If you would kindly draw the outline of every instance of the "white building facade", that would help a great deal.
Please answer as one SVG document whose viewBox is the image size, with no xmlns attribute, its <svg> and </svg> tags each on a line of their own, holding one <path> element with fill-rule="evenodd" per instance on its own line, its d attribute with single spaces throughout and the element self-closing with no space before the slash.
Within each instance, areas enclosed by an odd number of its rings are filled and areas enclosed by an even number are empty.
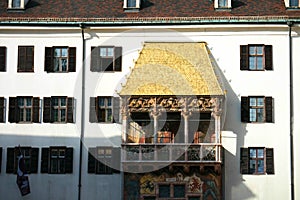
<svg viewBox="0 0 300 200">
<path fill-rule="evenodd" d="M 97 19 L 57 20 L 29 17 L 29 21 L 13 16 L 17 13 L 11 11 L 0 20 L 0 104 L 0 144 L 1 150 L 0 199 L 182 199 L 300 199 L 300 192 L 297 188 L 300 179 L 298 155 L 299 107 L 297 103 L 300 89 L 297 77 L 300 61 L 297 56 L 300 30 L 297 16 L 246 16 L 229 18 L 223 17 L 194 17 L 167 19 L 125 18 Z M 220 108 L 214 103 L 201 107 L 197 117 L 201 121 L 209 120 L 208 126 L 214 130 L 215 135 L 198 142 L 189 140 L 191 115 L 184 121 L 184 105 L 176 110 L 179 120 L 160 113 L 160 121 L 155 122 L 150 114 L 150 125 L 140 125 L 146 120 L 142 113 L 150 113 L 161 104 L 154 103 L 149 107 L 133 102 L 134 99 L 161 98 L 167 99 L 171 96 L 178 100 L 185 95 L 199 99 L 203 98 L 211 102 L 216 96 L 221 102 Z M 170 67 L 170 71 L 163 69 L 171 64 L 185 65 L 188 61 L 195 67 L 200 69 L 199 85 L 189 84 L 186 88 L 199 92 L 185 94 L 178 85 L 178 90 L 159 81 L 153 82 L 162 85 L 153 87 L 145 84 L 145 77 L 137 78 L 135 74 L 146 73 L 154 81 L 160 74 L 162 79 L 172 79 L 178 72 L 183 78 L 179 85 L 193 82 L 187 77 L 197 77 L 183 69 Z M 19 146 L 25 158 L 25 165 L 28 172 L 31 193 L 22 198 L 16 183 L 17 160 L 19 153 Z M 201 44 L 212 71 L 212 77 L 205 77 L 208 63 L 202 60 L 193 65 L 194 54 L 190 52 L 191 58 L 178 49 L 192 47 L 193 44 Z M 166 144 L 170 157 L 166 163 L 158 159 L 160 152 L 148 160 L 143 157 L 143 148 L 150 147 L 157 151 L 161 142 Z M 186 157 L 181 161 L 171 159 L 175 145 L 199 148 L 199 159 L 189 158 L 193 153 L 183 153 Z M 154 49 L 166 45 L 163 54 L 174 53 L 175 57 L 154 61 L 144 58 L 149 44 Z M 168 141 L 160 142 L 156 133 L 160 131 L 168 131 L 164 124 L 177 122 L 177 133 Z M 218 1 L 210 6 L 216 7 L 215 12 L 235 12 L 231 1 Z M 148 141 L 130 139 L 132 131 L 140 136 L 140 128 L 154 133 Z M 134 12 L 138 14 L 143 2 L 136 2 L 136 6 L 126 0 L 125 12 Z M 203 153 L 209 146 L 213 147 L 213 157 L 205 159 L 208 154 Z M 212 85 L 214 81 L 218 83 L 220 93 L 216 94 Z M 126 93 L 135 83 L 137 88 L 131 93 Z M 154 168 L 149 171 L 143 168 L 145 163 Z M 176 113 L 167 107 L 162 107 L 168 113 Z M 132 152 L 140 158 L 130 160 Z M 138 71 L 149 62 L 145 72 Z M 146 179 L 151 186 L 142 187 Z M 199 183 L 192 189 L 190 183 Z M 201 93 L 202 86 L 209 89 Z M 132 151 L 130 147 L 137 147 L 138 151 Z M 205 119 L 198 116 L 214 116 Z M 191 182 L 193 176 L 199 181 Z M 178 178 L 178 174 L 183 175 L 183 179 Z M 168 127 L 174 135 L 172 127 Z M 135 167 L 139 173 L 135 174 Z"/>
</svg>

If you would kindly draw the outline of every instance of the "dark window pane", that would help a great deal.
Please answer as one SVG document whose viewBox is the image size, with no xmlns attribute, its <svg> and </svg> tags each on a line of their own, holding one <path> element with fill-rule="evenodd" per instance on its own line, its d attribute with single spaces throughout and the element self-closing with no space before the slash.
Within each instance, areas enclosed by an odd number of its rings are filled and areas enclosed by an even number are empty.
<svg viewBox="0 0 300 200">
<path fill-rule="evenodd" d="M 168 185 L 159 185 L 159 197 L 163 197 L 162 198 L 166 197 L 170 197 L 170 186 Z"/>
<path fill-rule="evenodd" d="M 185 196 L 185 185 L 174 185 L 174 197 L 177 198 L 184 198 Z"/>
</svg>

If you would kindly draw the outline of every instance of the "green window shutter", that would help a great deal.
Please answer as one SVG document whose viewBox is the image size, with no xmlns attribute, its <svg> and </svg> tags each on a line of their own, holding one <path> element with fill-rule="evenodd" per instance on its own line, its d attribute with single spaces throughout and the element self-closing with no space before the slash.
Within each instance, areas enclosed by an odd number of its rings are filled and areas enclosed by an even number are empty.
<svg viewBox="0 0 300 200">
<path fill-rule="evenodd" d="M 272 45 L 267 45 L 263 48 L 265 48 L 265 69 L 268 70 L 273 70 L 273 56 Z"/>
<path fill-rule="evenodd" d="M 95 173 L 96 171 L 96 157 L 95 159 L 96 153 L 96 148 L 89 148 L 88 151 L 88 173 Z"/>
<path fill-rule="evenodd" d="M 33 117 L 32 121 L 35 123 L 39 123 L 40 121 L 40 98 L 38 97 L 34 97 L 33 100 Z"/>
<path fill-rule="evenodd" d="M 49 148 L 42 148 L 41 163 L 41 170 L 40 168 L 41 173 L 49 173 Z"/>
<path fill-rule="evenodd" d="M 38 171 L 38 162 L 39 148 L 31 148 L 31 164 L 30 173 L 37 173 Z"/>
<path fill-rule="evenodd" d="M 5 121 L 5 101 L 4 97 L 0 97 L 0 123 L 4 123 Z"/>
<path fill-rule="evenodd" d="M 266 148 L 266 173 L 269 174 L 274 174 L 274 153 L 273 148 Z"/>
<path fill-rule="evenodd" d="M 91 47 L 91 63 L 90 70 L 93 72 L 99 72 L 100 70 L 100 48 L 98 47 Z"/>
<path fill-rule="evenodd" d="M 118 97 L 112 97 L 113 99 L 113 122 L 116 123 L 120 123 L 120 98 Z"/>
<path fill-rule="evenodd" d="M 265 97 L 265 105 L 266 107 L 265 106 L 266 119 L 265 117 L 266 122 L 271 123 L 273 122 L 273 98 L 271 97 Z"/>
<path fill-rule="evenodd" d="M 68 59 L 69 63 L 68 70 L 70 72 L 76 72 L 76 47 L 70 47 L 69 50 L 69 61 Z"/>
<path fill-rule="evenodd" d="M 240 173 L 243 174 L 249 174 L 249 155 L 248 148 L 241 148 L 240 151 Z"/>
<path fill-rule="evenodd" d="M 249 60 L 248 45 L 241 45 L 240 48 L 240 70 L 248 70 L 249 68 Z"/>
<path fill-rule="evenodd" d="M 18 102 L 16 97 L 9 97 L 9 121 L 10 123 L 14 123 L 19 122 L 19 113 Z"/>
<path fill-rule="evenodd" d="M 15 173 L 15 148 L 7 148 L 7 154 L 6 161 L 7 159 L 6 166 L 6 173 Z"/>
<path fill-rule="evenodd" d="M 74 98 L 67 98 L 67 122 L 70 123 L 74 123 Z"/>
<path fill-rule="evenodd" d="M 121 160 L 121 148 L 119 147 L 115 147 L 114 149 L 113 147 L 112 154 L 112 169 L 114 173 L 120 173 L 121 169 L 120 171 L 121 164 L 120 166 Z"/>
<path fill-rule="evenodd" d="M 53 52 L 53 48 L 51 47 L 46 47 L 45 50 L 45 63 L 44 70 L 47 72 L 54 72 L 54 67 Z"/>
<path fill-rule="evenodd" d="M 51 97 L 44 97 L 43 102 L 44 106 L 43 113 L 43 122 L 46 123 L 50 123 L 51 121 L 51 109 L 52 111 L 51 102 Z"/>
<path fill-rule="evenodd" d="M 6 70 L 6 54 L 7 48 L 5 47 L 0 47 L 0 72 L 5 72 Z"/>
<path fill-rule="evenodd" d="M 244 122 L 249 122 L 249 98 L 247 97 L 241 97 L 241 121 Z"/>
<path fill-rule="evenodd" d="M 97 98 L 95 97 L 90 97 L 90 105 L 89 116 L 89 120 L 91 123 L 95 123 L 98 122 L 97 117 L 97 107 L 96 109 L 97 105 L 96 107 L 97 102 Z"/>
<path fill-rule="evenodd" d="M 66 148 L 65 161 L 65 173 L 73 173 L 73 149 L 71 146 L 70 148 Z"/>
<path fill-rule="evenodd" d="M 2 147 L 0 147 L 0 173 L 1 173 L 2 159 Z"/>
<path fill-rule="evenodd" d="M 122 47 L 116 47 L 114 48 L 115 54 L 115 62 L 114 60 L 115 64 L 115 71 L 122 71 Z"/>
</svg>

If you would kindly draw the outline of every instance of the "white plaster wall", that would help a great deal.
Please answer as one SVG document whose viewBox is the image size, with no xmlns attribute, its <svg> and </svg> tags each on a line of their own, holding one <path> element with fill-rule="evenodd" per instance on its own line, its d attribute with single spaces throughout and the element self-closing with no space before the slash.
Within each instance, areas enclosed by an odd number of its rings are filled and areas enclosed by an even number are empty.
<svg viewBox="0 0 300 200">
<path fill-rule="evenodd" d="M 290 176 L 286 173 L 290 170 L 289 149 L 289 109 L 288 32 L 288 28 L 284 26 L 187 26 L 181 29 L 157 28 L 151 29 L 130 27 L 126 29 L 88 29 L 85 34 L 87 51 L 85 61 L 86 66 L 85 121 L 83 165 L 82 193 L 83 199 L 93 199 L 93 194 L 104 195 L 105 199 L 121 199 L 121 175 L 112 176 L 87 174 L 87 148 L 98 146 L 120 146 L 121 140 L 121 126 L 117 124 L 95 124 L 89 123 L 89 96 L 114 96 L 125 79 L 138 56 L 138 50 L 142 50 L 142 43 L 146 41 L 183 41 L 187 42 L 196 41 L 206 41 L 222 72 L 227 92 L 227 103 L 224 130 L 222 139 L 225 149 L 224 197 L 231 200 L 250 199 L 288 199 L 290 194 Z M 41 147 L 59 144 L 74 147 L 74 173 L 70 175 L 54 175 L 36 174 L 30 175 L 32 187 L 32 191 L 40 191 L 31 195 L 33 200 L 36 196 L 48 198 L 55 194 L 56 199 L 75 199 L 77 194 L 77 181 L 80 126 L 81 107 L 81 65 L 82 55 L 80 29 L 63 31 L 37 30 L 30 32 L 29 30 L 16 34 L 18 30 L 0 31 L 0 46 L 7 46 L 8 54 L 7 72 L 0 73 L 0 85 L 9 85 L 0 89 L 0 94 L 8 99 L 9 96 L 25 95 L 40 96 L 62 95 L 73 96 L 77 99 L 76 118 L 76 124 L 12 124 L 8 123 L 0 124 L 1 136 L 0 146 L 4 147 L 3 161 L 5 161 L 5 147 L 19 145 L 14 143 L 14 139 L 28 145 Z M 239 155 L 240 147 L 261 147 L 274 148 L 275 175 L 241 175 L 239 171 Z M 274 100 L 274 111 L 275 123 L 266 124 L 245 124 L 240 122 L 240 96 L 259 95 L 272 96 Z M 274 70 L 260 72 L 240 71 L 239 61 L 240 57 L 240 48 L 241 44 L 264 44 L 273 45 L 273 58 Z M 44 70 L 44 52 L 45 46 L 60 46 L 60 45 L 77 47 L 77 69 L 76 73 L 47 74 Z M 123 63 L 122 72 L 108 73 L 90 73 L 90 46 L 107 45 L 123 46 Z M 35 45 L 35 73 L 17 73 L 17 45 Z M 14 193 L 14 199 L 18 196 L 14 175 L 6 175 L 5 170 L 6 163 L 2 161 L 2 172 L 0 176 L 0 186 L 10 181 L 9 194 Z M 60 184 L 54 186 L 52 181 L 62 179 Z M 1 186 L 0 190 L 7 190 Z M 65 187 L 70 183 L 71 187 Z M 299 99 L 299 94 L 295 95 Z"/>
</svg>

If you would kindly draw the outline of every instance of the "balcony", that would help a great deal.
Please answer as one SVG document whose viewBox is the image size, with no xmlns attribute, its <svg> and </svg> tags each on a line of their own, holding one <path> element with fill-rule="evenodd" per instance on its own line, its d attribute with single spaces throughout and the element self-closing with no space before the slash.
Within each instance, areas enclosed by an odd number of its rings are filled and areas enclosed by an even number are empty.
<svg viewBox="0 0 300 200">
<path fill-rule="evenodd" d="M 221 157 L 222 151 L 222 145 L 218 144 L 209 143 L 189 144 L 163 143 L 165 144 L 155 143 L 157 144 L 123 144 L 123 149 L 122 162 L 125 163 L 141 162 L 146 163 L 221 163 L 222 159 Z"/>
</svg>

